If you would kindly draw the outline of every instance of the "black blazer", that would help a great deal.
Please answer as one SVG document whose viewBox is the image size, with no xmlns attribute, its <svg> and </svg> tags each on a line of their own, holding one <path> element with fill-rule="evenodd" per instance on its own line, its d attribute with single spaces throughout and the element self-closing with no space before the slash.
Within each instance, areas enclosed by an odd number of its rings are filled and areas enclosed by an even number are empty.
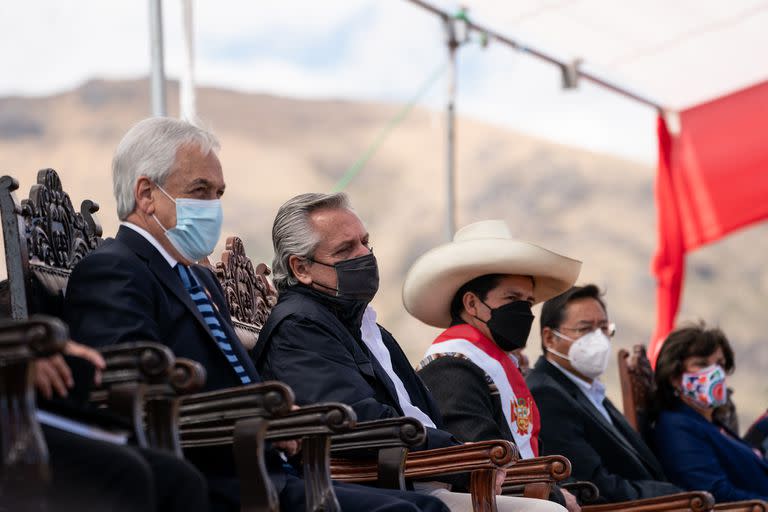
<svg viewBox="0 0 768 512">
<path fill-rule="evenodd" d="M 64 316 L 74 340 L 95 347 L 130 341 L 153 341 L 165 344 L 179 357 L 192 359 L 202 364 L 207 370 L 206 391 L 242 385 L 234 370 L 217 345 L 216 341 L 179 277 L 160 253 L 143 237 L 132 229 L 122 226 L 114 239 L 109 239 L 77 265 L 71 274 L 65 295 Z M 231 319 L 221 287 L 212 272 L 205 267 L 194 265 L 192 269 L 201 284 L 208 290 L 221 319 L 223 328 L 254 382 L 261 380 L 233 330 Z"/>
<path fill-rule="evenodd" d="M 612 502 L 617 502 L 651 497 L 681 492 L 679 488 L 667 482 L 659 462 L 641 438 L 607 398 L 604 403 L 613 424 L 609 423 L 575 384 L 557 368 L 542 356 L 526 379 L 540 412 L 543 455 L 560 454 L 569 458 L 572 464 L 572 477 L 578 480 L 589 480 L 598 487 L 601 496 Z"/>
<path fill-rule="evenodd" d="M 207 371 L 206 391 L 242 385 L 236 373 L 219 348 L 213 336 L 177 274 L 150 242 L 133 230 L 122 226 L 114 239 L 108 239 L 74 268 L 69 280 L 65 297 L 64 313 L 73 340 L 95 347 L 130 341 L 152 341 L 166 344 L 177 356 L 199 361 Z M 261 379 L 233 330 L 231 319 L 221 287 L 212 272 L 204 267 L 195 265 L 193 271 L 200 282 L 208 291 L 221 320 L 223 329 L 253 382 L 260 383 Z M 208 475 L 212 487 L 216 487 L 211 478 L 220 479 L 223 486 L 229 486 L 228 478 L 235 476 L 235 464 L 229 447 L 193 449 L 184 455 Z M 267 467 L 278 492 L 284 487 L 285 479 L 282 463 L 275 450 L 267 450 Z M 233 494 L 228 489 L 221 492 Z"/>
<path fill-rule="evenodd" d="M 376 359 L 370 355 L 361 338 L 359 325 L 362 309 L 357 316 L 357 325 L 346 325 L 339 316 L 352 316 L 349 311 L 336 313 L 322 295 L 299 284 L 283 292 L 262 330 L 252 355 L 258 371 L 266 378 L 281 380 L 291 386 L 299 404 L 327 401 L 337 401 L 350 405 L 356 413 L 358 421 L 405 416 L 399 404 L 393 383 Z M 433 420 L 437 428 L 427 428 L 427 441 L 418 449 L 432 449 L 460 444 L 450 433 L 444 430 L 438 407 L 392 335 L 380 326 L 383 341 L 389 352 L 394 370 L 403 382 L 412 402 Z M 462 474 L 438 478 L 462 490 L 468 489 L 468 475 Z"/>
<path fill-rule="evenodd" d="M 376 359 L 370 356 L 359 334 L 359 324 L 354 327 L 347 327 L 328 306 L 320 302 L 319 296 L 298 284 L 281 293 L 278 301 L 260 334 L 258 342 L 252 351 L 252 356 L 258 370 L 267 378 L 280 380 L 291 386 L 295 393 L 297 402 L 301 404 L 325 401 L 338 401 L 350 405 L 356 412 L 359 421 L 405 416 L 399 404 L 394 385 Z M 437 406 L 400 347 L 389 332 L 380 327 L 384 343 L 390 353 L 393 369 L 401 379 L 413 403 L 432 419 L 439 429 L 428 429 L 428 439 L 423 448 L 430 449 L 460 444 L 453 436 L 442 429 L 442 419 Z"/>
</svg>

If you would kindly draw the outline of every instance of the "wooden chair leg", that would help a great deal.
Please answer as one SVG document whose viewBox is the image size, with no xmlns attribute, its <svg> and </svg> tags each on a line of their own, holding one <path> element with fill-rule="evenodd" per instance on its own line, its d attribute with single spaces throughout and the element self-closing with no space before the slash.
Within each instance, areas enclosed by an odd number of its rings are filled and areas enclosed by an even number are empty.
<svg viewBox="0 0 768 512">
<path fill-rule="evenodd" d="M 180 441 L 179 426 L 179 408 L 178 399 L 173 395 L 162 397 L 155 397 L 148 399 L 145 408 L 148 441 L 151 447 L 172 453 L 182 459 L 183 457 Z"/>
<path fill-rule="evenodd" d="M 150 446 L 146 436 L 143 421 L 146 388 L 142 383 L 134 382 L 127 382 L 114 385 L 110 387 L 107 400 L 108 407 L 131 423 L 136 444 L 142 448 L 149 448 Z"/>
<path fill-rule="evenodd" d="M 341 508 L 335 495 L 330 476 L 330 435 L 304 437 L 302 444 L 306 501 L 306 511 L 311 512 L 340 512 Z"/>
<path fill-rule="evenodd" d="M 379 487 L 393 489 L 406 490 L 406 485 L 404 475 L 405 465 L 408 449 L 403 447 L 392 447 L 379 450 L 378 455 L 378 463 L 377 467 L 378 473 L 378 478 L 377 482 Z"/>
<path fill-rule="evenodd" d="M 266 470 L 264 445 L 268 425 L 266 420 L 259 418 L 240 421 L 235 425 L 233 449 L 241 485 L 241 512 L 279 512 L 279 503 L 277 493 Z"/>
<path fill-rule="evenodd" d="M 484 469 L 480 470 L 476 470 L 471 473 L 470 487 L 474 512 L 497 512 L 495 488 L 495 469 Z"/>
</svg>

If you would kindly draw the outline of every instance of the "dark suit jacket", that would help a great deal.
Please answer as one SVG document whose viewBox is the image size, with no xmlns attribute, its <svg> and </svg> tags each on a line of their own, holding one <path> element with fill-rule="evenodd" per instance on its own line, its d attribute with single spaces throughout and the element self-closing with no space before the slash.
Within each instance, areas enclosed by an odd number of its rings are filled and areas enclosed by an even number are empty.
<svg viewBox="0 0 768 512">
<path fill-rule="evenodd" d="M 439 406 L 446 428 L 462 442 L 471 442 L 487 440 L 504 439 L 514 442 L 514 438 L 504 415 L 498 393 L 491 394 L 484 370 L 466 358 L 445 356 L 432 361 L 418 372 Z"/>
<path fill-rule="evenodd" d="M 445 428 L 463 442 L 473 442 L 502 439 L 515 443 L 514 437 L 505 418 L 498 392 L 492 393 L 489 387 L 488 377 L 484 370 L 468 359 L 461 357 L 444 356 L 435 359 L 418 371 L 418 376 L 422 378 L 438 405 L 445 424 Z M 564 506 L 565 501 L 557 486 L 553 486 L 549 499 Z"/>
<path fill-rule="evenodd" d="M 612 502 L 617 502 L 651 497 L 679 492 L 679 488 L 667 482 L 661 466 L 645 443 L 607 398 L 604 403 L 613 424 L 606 420 L 577 386 L 557 368 L 542 356 L 526 379 L 540 412 L 543 455 L 560 454 L 569 458 L 572 464 L 572 477 L 577 480 L 589 480 L 598 487 L 601 496 Z"/>
<path fill-rule="evenodd" d="M 717 502 L 723 502 L 756 499 L 768 500 L 768 463 L 734 434 L 724 435 L 718 426 L 710 422 L 689 407 L 681 404 L 676 410 L 664 410 L 659 416 L 654 429 L 654 441 L 661 461 L 671 480 L 687 489 L 702 489 L 712 493 Z"/>
<path fill-rule="evenodd" d="M 129 228 L 121 227 L 114 239 L 109 239 L 77 265 L 70 276 L 65 298 L 64 314 L 73 340 L 95 347 L 130 341 L 153 341 L 165 344 L 179 357 L 184 357 L 200 362 L 207 370 L 206 391 L 242 385 L 236 373 L 219 348 L 213 336 L 177 274 L 159 252 L 142 236 Z M 200 282 L 208 291 L 222 321 L 222 327 L 254 383 L 261 380 L 235 333 L 221 287 L 211 271 L 201 266 L 194 266 L 193 271 Z M 191 451 L 187 456 L 206 473 L 227 476 L 236 474 L 231 450 L 204 449 Z M 284 483 L 282 463 L 271 449 L 268 458 L 270 472 L 279 491 Z"/>
<path fill-rule="evenodd" d="M 361 311 L 356 325 L 346 325 L 335 312 L 332 305 L 319 293 L 298 285 L 283 292 L 261 332 L 257 344 L 251 352 L 258 370 L 266 378 L 281 380 L 291 386 L 299 404 L 327 401 L 338 401 L 350 405 L 356 412 L 358 421 L 404 416 L 393 383 L 376 359 L 370 355 L 361 339 L 359 321 Z M 420 448 L 431 449 L 460 444 L 451 434 L 442 429 L 442 419 L 437 406 L 400 347 L 390 333 L 381 328 L 383 340 L 390 354 L 394 370 L 401 379 L 413 403 L 432 419 L 438 429 L 428 428 L 427 442 Z M 461 478 L 450 480 L 461 487 L 468 482 Z"/>
</svg>

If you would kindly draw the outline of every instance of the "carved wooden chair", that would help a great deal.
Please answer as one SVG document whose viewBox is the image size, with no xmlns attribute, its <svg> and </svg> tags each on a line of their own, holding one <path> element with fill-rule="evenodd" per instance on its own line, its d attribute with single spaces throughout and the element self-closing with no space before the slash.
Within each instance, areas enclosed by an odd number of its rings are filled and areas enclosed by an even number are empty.
<svg viewBox="0 0 768 512">
<path fill-rule="evenodd" d="M 67 337 L 67 329 L 60 321 L 51 318 L 35 317 L 26 322 L 4 321 L 0 322 L 0 417 L 0 448 L 2 452 L 2 465 L 0 469 L 0 502 L 10 510 L 35 510 L 44 506 L 45 489 L 50 478 L 47 449 L 36 415 L 32 369 L 34 359 L 53 355 L 63 350 Z"/>
<path fill-rule="evenodd" d="M 622 390 L 623 410 L 625 417 L 632 427 L 639 432 L 646 438 L 650 427 L 650 414 L 655 385 L 654 374 L 644 346 L 639 344 L 633 346 L 631 353 L 625 349 L 621 349 L 618 354 L 619 376 Z M 765 510 L 768 504 L 755 499 L 755 501 L 748 501 L 717 504 L 713 509 L 717 510 L 740 511 Z M 734 423 L 735 415 L 735 406 L 731 400 L 731 390 L 729 390 L 729 403 L 716 412 L 729 428 L 734 427 L 738 430 L 738 425 Z"/>
<path fill-rule="evenodd" d="M 0 307 L 2 315 L 15 320 L 26 320 L 32 314 L 43 314 L 61 318 L 64 295 L 69 275 L 74 267 L 101 243 L 102 229 L 94 215 L 100 207 L 90 199 L 82 202 L 80 211 L 76 211 L 55 169 L 43 169 L 38 172 L 36 182 L 31 188 L 28 198 L 18 201 L 14 192 L 19 188 L 17 180 L 10 176 L 0 177 L 0 218 L 2 225 L 7 273 L 7 279 L 0 284 Z M 174 371 L 174 355 L 161 344 L 145 342 L 123 344 L 99 349 L 107 364 L 102 381 L 102 388 L 94 393 L 94 400 L 122 416 L 132 425 L 132 432 L 139 446 L 148 446 L 143 423 L 145 419 L 145 403 L 148 404 L 146 419 L 154 422 L 159 415 L 169 414 L 157 399 L 171 391 L 170 380 Z"/>
<path fill-rule="evenodd" d="M 73 267 L 101 243 L 102 230 L 94 215 L 99 208 L 93 201 L 84 201 L 79 212 L 75 211 L 56 171 L 45 169 L 40 171 L 27 199 L 18 202 L 15 195 L 19 183 L 10 176 L 0 177 L 0 217 L 2 221 L 8 279 L 0 284 L 0 306 L 11 319 L 26 319 L 31 312 L 61 316 L 67 281 Z M 147 342 L 114 345 L 99 349 L 108 364 L 102 379 L 102 388 L 93 392 L 92 401 L 110 409 L 128 421 L 138 445 L 166 449 L 180 456 L 184 446 L 178 423 L 180 409 L 191 410 L 205 402 L 205 395 L 191 396 L 183 407 L 179 400 L 179 393 L 188 394 L 201 390 L 205 380 L 205 371 L 196 361 L 174 360 L 173 354 L 162 344 Z M 278 505 L 261 457 L 264 436 L 258 433 L 268 425 L 257 416 L 237 428 L 237 452 L 250 454 L 241 460 L 251 470 L 246 472 L 248 485 L 242 485 L 246 498 L 242 510 L 277 510 Z M 317 431 L 327 436 L 335 416 L 324 423 L 318 417 L 322 408 L 316 405 L 310 412 L 290 424 L 295 430 L 283 429 L 293 435 L 300 424 L 307 435 Z M 269 392 L 269 383 L 232 391 L 258 397 L 263 395 L 275 414 L 280 408 L 273 402 L 277 394 Z M 229 408 L 241 405 L 214 394 L 209 394 L 213 410 L 210 414 L 229 417 Z M 336 502 L 325 470 L 326 487 L 316 478 L 318 501 Z M 342 422 L 354 422 L 354 415 L 345 409 Z M 291 400 L 283 400 L 283 408 L 292 406 L 292 394 Z M 323 466 L 322 458 L 317 454 L 315 466 Z M 272 430 L 281 432 L 279 425 Z M 324 510 L 335 510 L 332 505 Z M 203 415 L 204 422 L 211 419 Z"/>
<path fill-rule="evenodd" d="M 271 282 L 267 277 L 271 272 L 268 266 L 262 263 L 254 267 L 251 261 L 246 255 L 242 240 L 237 237 L 228 237 L 221 261 L 215 264 L 214 269 L 224 291 L 236 331 L 243 345 L 250 351 L 255 345 L 261 330 L 277 300 L 277 292 Z"/>
</svg>

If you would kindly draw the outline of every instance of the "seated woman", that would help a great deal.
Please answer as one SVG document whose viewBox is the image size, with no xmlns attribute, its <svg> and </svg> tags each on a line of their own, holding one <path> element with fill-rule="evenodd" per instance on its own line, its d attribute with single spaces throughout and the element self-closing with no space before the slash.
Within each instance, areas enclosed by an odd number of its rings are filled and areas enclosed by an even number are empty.
<svg viewBox="0 0 768 512">
<path fill-rule="evenodd" d="M 734 433 L 713 419 L 713 409 L 725 403 L 727 398 L 725 380 L 734 368 L 733 352 L 725 335 L 718 329 L 707 329 L 702 325 L 680 328 L 670 334 L 663 346 L 657 359 L 655 377 L 657 386 L 656 401 L 659 411 L 654 430 L 654 438 L 657 454 L 670 480 L 682 487 L 692 490 L 707 490 L 720 502 L 754 499 L 768 500 L 768 464 L 757 452 Z"/>
</svg>

